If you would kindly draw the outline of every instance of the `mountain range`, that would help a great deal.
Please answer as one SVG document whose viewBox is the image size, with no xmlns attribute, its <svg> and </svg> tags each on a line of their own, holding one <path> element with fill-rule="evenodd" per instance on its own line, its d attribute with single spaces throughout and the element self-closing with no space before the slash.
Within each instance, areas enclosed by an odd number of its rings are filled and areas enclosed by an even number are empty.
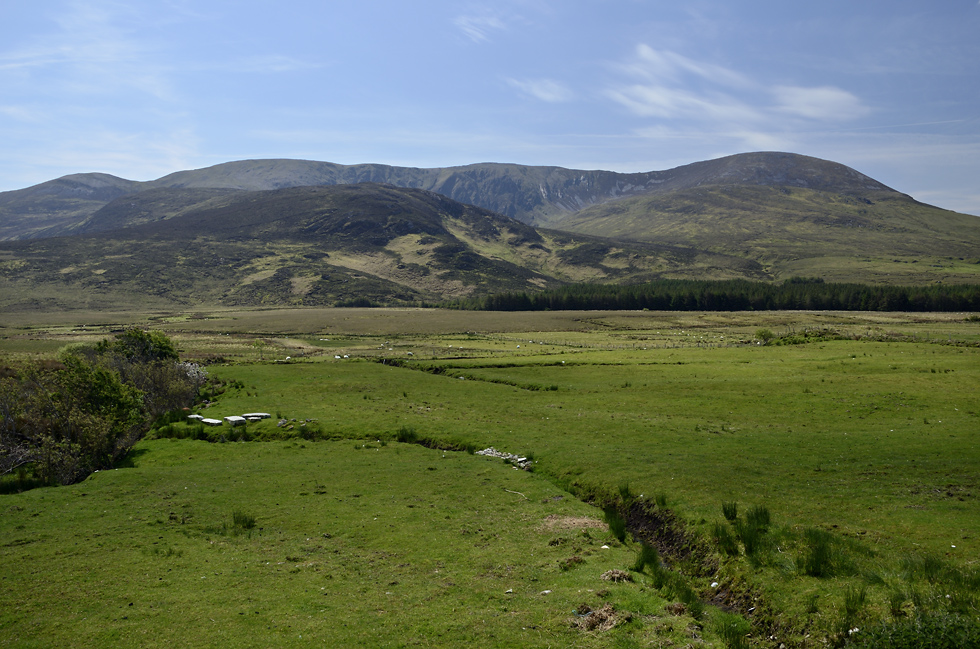
<svg viewBox="0 0 980 649">
<path fill-rule="evenodd" d="M 103 307 L 124 305 L 414 303 L 506 290 L 536 290 L 574 281 L 635 282 L 659 278 L 747 278 L 774 282 L 794 276 L 875 283 L 979 282 L 980 218 L 926 205 L 844 165 L 796 154 L 765 152 L 731 156 L 661 171 L 629 174 L 491 163 L 431 169 L 286 160 L 238 161 L 141 182 L 95 173 L 75 174 L 0 195 L 0 302 L 7 309 Z"/>
</svg>

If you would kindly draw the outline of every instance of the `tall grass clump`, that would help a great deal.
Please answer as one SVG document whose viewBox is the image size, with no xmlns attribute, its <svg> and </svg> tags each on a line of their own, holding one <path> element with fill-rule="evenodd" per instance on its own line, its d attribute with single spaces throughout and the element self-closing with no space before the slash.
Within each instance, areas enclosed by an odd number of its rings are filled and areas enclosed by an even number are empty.
<svg viewBox="0 0 980 649">
<path fill-rule="evenodd" d="M 654 584 L 667 598 L 675 598 L 685 605 L 687 611 L 695 620 L 699 620 L 704 616 L 705 605 L 696 592 L 681 574 L 671 572 L 661 566 L 654 575 Z"/>
<path fill-rule="evenodd" d="M 980 610 L 980 599 L 977 594 L 980 590 L 980 571 L 964 567 L 958 567 L 935 555 L 909 555 L 902 560 L 904 575 L 910 589 L 910 597 L 917 609 L 928 608 L 945 608 L 953 612 L 976 615 Z M 915 588 L 915 584 L 922 581 L 928 582 L 927 592 L 923 593 Z"/>
<path fill-rule="evenodd" d="M 256 524 L 256 519 L 253 515 L 237 510 L 232 513 L 233 528 L 237 530 L 247 531 L 255 528 Z"/>
<path fill-rule="evenodd" d="M 824 530 L 816 528 L 806 528 L 803 533 L 803 547 L 797 561 L 798 568 L 804 575 L 820 578 L 833 576 L 835 572 L 835 550 L 833 546 L 833 540 L 830 534 Z"/>
<path fill-rule="evenodd" d="M 604 508 L 604 519 L 614 537 L 621 542 L 625 542 L 627 531 L 626 521 L 616 508 L 611 506 Z"/>
<path fill-rule="evenodd" d="M 635 499 L 635 495 L 632 492 L 628 481 L 624 481 L 619 484 L 618 489 L 620 497 L 624 507 L 629 508 Z"/>
<path fill-rule="evenodd" d="M 771 516 L 767 507 L 759 505 L 761 506 L 754 506 L 746 512 L 746 519 L 747 523 L 760 530 L 768 529 L 771 524 Z"/>
<path fill-rule="evenodd" d="M 843 613 L 840 623 L 840 628 L 842 633 L 847 633 L 852 626 L 857 620 L 867 601 L 867 588 L 865 584 L 859 587 L 855 586 L 850 586 L 845 589 L 843 596 Z"/>
<path fill-rule="evenodd" d="M 722 512 L 726 520 L 732 522 L 737 519 L 737 515 L 738 507 L 737 502 L 722 502 Z"/>
<path fill-rule="evenodd" d="M 651 546 L 646 543 L 642 543 L 641 548 L 632 569 L 637 572 L 642 572 L 646 567 L 650 567 L 651 571 L 655 571 L 661 569 L 660 557 L 657 549 Z"/>
<path fill-rule="evenodd" d="M 406 426 L 402 426 L 396 433 L 395 437 L 398 442 L 405 443 L 417 443 L 419 439 L 418 434 L 414 427 Z"/>
<path fill-rule="evenodd" d="M 749 645 L 747 637 L 751 629 L 750 623 L 739 614 L 719 612 L 711 626 L 729 649 L 748 649 Z"/>
<path fill-rule="evenodd" d="M 713 529 L 713 538 L 720 551 L 729 556 L 737 556 L 739 552 L 737 540 L 731 528 L 728 524 L 720 522 L 715 522 Z"/>
<path fill-rule="evenodd" d="M 763 530 L 753 525 L 747 521 L 737 521 L 734 525 L 735 533 L 739 540 L 743 545 L 746 556 L 754 556 L 762 546 L 763 542 Z"/>
</svg>

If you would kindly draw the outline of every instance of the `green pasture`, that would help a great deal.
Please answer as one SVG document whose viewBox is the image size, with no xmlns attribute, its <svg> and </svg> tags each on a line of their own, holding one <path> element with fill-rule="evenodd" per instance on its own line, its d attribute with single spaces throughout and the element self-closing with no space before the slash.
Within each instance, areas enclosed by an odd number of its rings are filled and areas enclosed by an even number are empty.
<svg viewBox="0 0 980 649">
<path fill-rule="evenodd" d="M 186 358 L 214 358 L 208 371 L 224 385 L 199 412 L 212 418 L 258 411 L 274 415 L 245 429 L 245 444 L 151 438 L 196 434 L 184 423 L 153 432 L 137 449 L 132 468 L 98 474 L 81 485 L 0 496 L 0 533 L 5 597 L 0 635 L 28 647 L 60 632 L 69 644 L 202 644 L 244 646 L 306 642 L 393 645 L 472 643 L 489 646 L 653 646 L 666 642 L 739 646 L 717 636 L 725 613 L 709 605 L 701 619 L 664 613 L 678 593 L 654 585 L 649 570 L 629 585 L 595 581 L 605 569 L 633 567 L 640 546 L 616 543 L 604 529 L 551 529 L 548 515 L 601 518 L 602 513 L 576 499 L 621 503 L 635 499 L 668 507 L 709 548 L 713 573 L 682 564 L 678 568 L 705 603 L 724 590 L 746 594 L 734 609 L 757 622 L 753 646 L 762 628 L 793 647 L 842 638 L 849 627 L 903 619 L 920 609 L 977 614 L 980 501 L 980 323 L 964 314 L 814 313 L 520 313 L 512 324 L 467 312 L 377 311 L 382 323 L 370 320 L 371 310 L 212 313 L 213 320 L 156 315 L 155 325 L 174 337 Z M 10 361 L 44 355 L 82 333 L 77 323 L 7 323 L 0 327 L 0 353 Z M 633 618 L 608 633 L 574 630 L 572 608 L 607 602 Z M 445 447 L 486 448 L 533 456 L 536 470 L 528 474 L 483 457 L 398 443 L 407 436 Z M 804 344 L 761 345 L 754 335 L 763 326 L 779 337 L 824 330 L 836 334 Z M 772 515 L 757 541 L 745 537 L 747 516 L 754 506 Z M 235 511 L 254 516 L 257 527 L 245 531 L 232 525 Z M 239 440 L 242 430 L 206 429 L 211 439 Z M 737 503 L 739 516 L 727 522 L 721 504 Z M 74 617 L 49 616 L 59 600 Z M 822 567 L 813 563 L 820 547 L 829 554 Z M 160 588 L 156 601 L 134 594 Z M 136 636 L 149 625 L 157 637 Z"/>
<path fill-rule="evenodd" d="M 287 418 L 314 419 L 326 436 L 383 438 L 409 426 L 423 436 L 534 454 L 543 472 L 614 487 L 627 480 L 638 493 L 663 493 L 693 520 L 717 518 L 720 501 L 734 499 L 766 505 L 784 520 L 800 524 L 826 524 L 907 552 L 915 544 L 931 551 L 965 557 L 980 555 L 980 544 L 974 529 L 980 474 L 980 418 L 976 401 L 980 364 L 977 349 L 925 344 L 832 341 L 798 346 L 588 351 L 517 357 L 505 363 L 470 357 L 435 361 L 409 361 L 406 368 L 359 360 L 258 364 L 213 369 L 219 377 L 241 381 L 246 387 L 228 392 L 209 410 L 215 416 L 260 410 Z M 937 521 L 924 529 L 908 521 L 926 510 Z M 250 425 L 256 433 L 276 425 L 269 421 Z"/>
<path fill-rule="evenodd" d="M 415 445 L 351 442 L 216 444 L 194 441 L 159 440 L 140 443 L 127 468 L 97 473 L 82 484 L 1 497 L 0 542 L 0 643 L 7 647 L 159 646 L 164 647 L 371 646 L 609 646 L 609 642 L 690 641 L 693 619 L 664 613 L 664 600 L 637 575 L 636 583 L 614 584 L 599 578 L 608 569 L 629 567 L 635 551 L 615 541 L 600 521 L 601 514 L 544 480 L 488 457 L 432 451 Z M 573 627 L 574 611 L 583 604 L 598 608 L 607 602 L 637 617 L 608 634 L 587 633 Z"/>
</svg>

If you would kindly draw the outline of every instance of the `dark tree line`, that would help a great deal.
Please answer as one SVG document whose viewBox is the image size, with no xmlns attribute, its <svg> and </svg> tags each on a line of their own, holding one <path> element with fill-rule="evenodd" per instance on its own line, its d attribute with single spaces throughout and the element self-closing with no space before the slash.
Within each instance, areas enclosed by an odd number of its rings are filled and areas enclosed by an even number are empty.
<svg viewBox="0 0 980 649">
<path fill-rule="evenodd" d="M 720 281 L 664 280 L 628 286 L 616 285 L 576 284 L 537 293 L 518 292 L 502 293 L 458 302 L 449 306 L 463 309 L 509 311 L 548 310 L 634 310 L 693 311 L 802 310 L 879 311 L 980 311 L 980 286 L 939 284 L 924 286 L 875 286 L 795 278 L 779 284 L 734 280 Z"/>
<path fill-rule="evenodd" d="M 85 478 L 93 471 L 112 467 L 145 434 L 153 420 L 166 412 L 192 405 L 206 377 L 205 371 L 193 363 L 181 363 L 172 342 L 162 333 L 132 329 L 110 340 L 105 340 L 93 347 L 77 346 L 62 350 L 57 362 L 29 364 L 0 379 L 0 476 L 17 471 L 23 476 L 29 472 L 34 483 L 51 484 L 70 484 Z"/>
</svg>

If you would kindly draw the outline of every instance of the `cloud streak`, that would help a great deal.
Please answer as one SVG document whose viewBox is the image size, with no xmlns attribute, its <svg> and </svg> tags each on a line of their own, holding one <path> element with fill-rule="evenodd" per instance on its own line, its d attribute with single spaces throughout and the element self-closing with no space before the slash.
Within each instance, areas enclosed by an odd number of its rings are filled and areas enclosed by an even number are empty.
<svg viewBox="0 0 980 649">
<path fill-rule="evenodd" d="M 521 80 L 509 78 L 504 80 L 510 85 L 526 95 L 545 102 L 554 103 L 558 103 L 570 101 L 573 97 L 573 93 L 563 83 L 550 79 Z"/>
<path fill-rule="evenodd" d="M 817 121 L 847 121 L 866 116 L 871 112 L 869 108 L 863 105 L 858 97 L 842 89 L 828 86 L 811 88 L 787 86 L 778 86 L 771 90 L 777 101 L 777 110 L 789 114 Z"/>
<path fill-rule="evenodd" d="M 477 43 L 486 42 L 490 40 L 491 34 L 497 31 L 502 31 L 506 29 L 506 25 L 504 21 L 496 15 L 488 14 L 480 15 L 461 15 L 453 19 L 454 25 L 470 40 Z"/>
<path fill-rule="evenodd" d="M 658 50 L 641 43 L 636 49 L 631 59 L 613 67 L 627 80 L 607 88 L 604 96 L 638 118 L 655 121 L 669 131 L 698 133 L 740 142 L 743 147 L 771 149 L 794 141 L 792 134 L 802 127 L 856 120 L 872 112 L 856 95 L 835 86 L 805 86 L 775 85 L 771 87 L 736 70 L 690 58 L 674 51 Z M 647 126 L 638 128 L 637 132 L 650 135 L 667 132 Z"/>
</svg>

